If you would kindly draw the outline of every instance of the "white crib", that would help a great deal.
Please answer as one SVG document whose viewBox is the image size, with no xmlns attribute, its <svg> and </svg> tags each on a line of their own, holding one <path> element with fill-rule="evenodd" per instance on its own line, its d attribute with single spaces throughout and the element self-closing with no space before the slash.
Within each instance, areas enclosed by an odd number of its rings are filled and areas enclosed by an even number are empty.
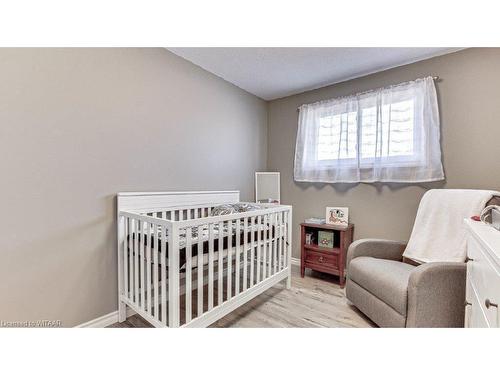
<svg viewBox="0 0 500 375">
<path fill-rule="evenodd" d="M 125 321 L 127 305 L 155 327 L 206 327 L 284 279 L 289 289 L 291 284 L 292 207 L 282 205 L 270 205 L 258 210 L 228 215 L 210 216 L 213 207 L 225 203 L 239 203 L 239 191 L 213 192 L 118 193 L 118 261 L 119 321 Z"/>
</svg>

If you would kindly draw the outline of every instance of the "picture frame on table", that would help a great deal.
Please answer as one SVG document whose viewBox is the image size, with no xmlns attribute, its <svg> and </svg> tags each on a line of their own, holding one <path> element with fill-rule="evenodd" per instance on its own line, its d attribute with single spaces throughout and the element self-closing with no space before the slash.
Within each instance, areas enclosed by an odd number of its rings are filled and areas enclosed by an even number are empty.
<svg viewBox="0 0 500 375">
<path fill-rule="evenodd" d="M 326 220 L 326 224 L 347 227 L 349 222 L 348 217 L 348 211 L 349 211 L 348 207 L 326 207 L 326 214 L 325 218 Z"/>
</svg>

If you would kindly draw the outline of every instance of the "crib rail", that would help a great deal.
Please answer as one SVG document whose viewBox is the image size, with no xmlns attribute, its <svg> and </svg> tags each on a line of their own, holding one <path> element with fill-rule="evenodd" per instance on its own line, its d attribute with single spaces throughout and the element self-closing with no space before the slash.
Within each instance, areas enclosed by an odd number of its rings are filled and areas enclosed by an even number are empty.
<svg viewBox="0 0 500 375">
<path fill-rule="evenodd" d="M 275 206 L 259 210 L 220 216 L 210 216 L 212 206 L 172 207 L 166 210 L 143 213 L 122 211 L 118 213 L 119 269 L 119 285 L 120 303 L 129 306 L 153 325 L 159 327 L 196 327 L 207 326 L 278 282 L 286 279 L 288 287 L 291 275 L 291 233 L 292 211 L 290 206 Z"/>
</svg>

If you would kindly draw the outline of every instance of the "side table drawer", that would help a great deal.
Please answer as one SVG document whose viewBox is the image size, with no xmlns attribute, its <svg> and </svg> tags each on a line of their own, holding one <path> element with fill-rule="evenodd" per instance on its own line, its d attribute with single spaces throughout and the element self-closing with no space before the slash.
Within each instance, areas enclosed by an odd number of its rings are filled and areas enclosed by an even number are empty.
<svg viewBox="0 0 500 375">
<path fill-rule="evenodd" d="M 325 254 L 309 250 L 306 253 L 305 262 L 308 263 L 312 263 L 324 266 L 338 269 L 338 256 L 335 254 Z"/>
</svg>

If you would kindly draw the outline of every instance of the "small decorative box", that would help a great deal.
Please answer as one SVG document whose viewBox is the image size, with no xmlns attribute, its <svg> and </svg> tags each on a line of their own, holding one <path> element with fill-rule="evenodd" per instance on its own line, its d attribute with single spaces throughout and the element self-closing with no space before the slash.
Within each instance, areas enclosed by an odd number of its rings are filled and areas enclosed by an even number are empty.
<svg viewBox="0 0 500 375">
<path fill-rule="evenodd" d="M 318 231 L 318 246 L 322 247 L 333 248 L 334 246 L 334 232 L 332 231 Z"/>
</svg>

